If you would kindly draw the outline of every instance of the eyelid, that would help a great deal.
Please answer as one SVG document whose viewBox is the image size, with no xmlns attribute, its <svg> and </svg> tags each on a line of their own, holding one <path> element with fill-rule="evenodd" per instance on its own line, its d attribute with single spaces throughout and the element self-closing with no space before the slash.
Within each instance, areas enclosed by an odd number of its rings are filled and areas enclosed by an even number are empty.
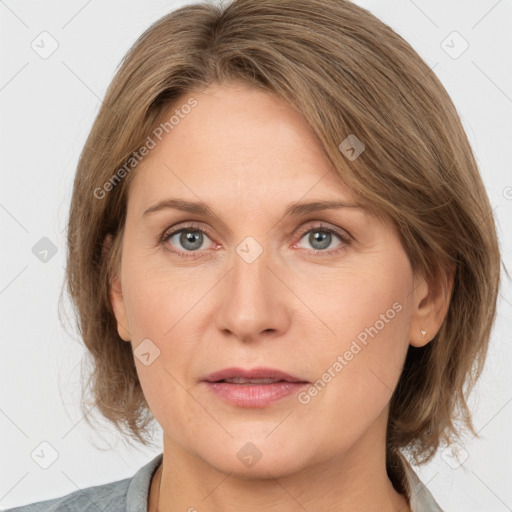
<svg viewBox="0 0 512 512">
<path fill-rule="evenodd" d="M 310 221 L 313 222 L 317 222 L 318 224 L 311 225 L 309 224 L 300 228 L 297 233 L 301 237 L 306 233 L 312 230 L 316 229 L 320 231 L 323 230 L 337 234 L 340 238 L 349 240 L 353 241 L 353 238 L 349 232 L 344 229 L 328 223 L 324 223 L 323 221 Z"/>
<path fill-rule="evenodd" d="M 193 230 L 201 231 L 209 235 L 211 230 L 205 225 L 201 225 L 195 222 L 190 222 L 184 221 L 183 223 L 179 223 L 171 226 L 165 229 L 160 238 L 160 241 L 164 241 L 178 232 L 184 230 L 195 231 Z"/>
</svg>

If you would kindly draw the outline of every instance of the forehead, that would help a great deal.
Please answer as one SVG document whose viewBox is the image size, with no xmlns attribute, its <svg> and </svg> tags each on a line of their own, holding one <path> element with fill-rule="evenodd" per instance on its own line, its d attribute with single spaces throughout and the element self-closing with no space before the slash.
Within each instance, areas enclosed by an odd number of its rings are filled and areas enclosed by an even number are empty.
<svg viewBox="0 0 512 512">
<path fill-rule="evenodd" d="M 166 194 L 181 195 L 193 200 L 201 200 L 221 203 L 229 198 L 256 206 L 263 201 L 283 202 L 298 201 L 302 196 L 313 194 L 315 198 L 353 200 L 352 195 L 335 170 L 311 128 L 299 112 L 275 96 L 254 87 L 237 84 L 214 84 L 203 90 L 184 94 L 171 104 L 162 117 L 164 123 L 174 115 L 174 124 L 165 131 L 154 147 L 137 167 L 130 188 L 130 199 L 140 209 L 149 201 L 157 200 Z M 194 108 L 184 108 L 192 97 L 196 102 Z"/>
</svg>

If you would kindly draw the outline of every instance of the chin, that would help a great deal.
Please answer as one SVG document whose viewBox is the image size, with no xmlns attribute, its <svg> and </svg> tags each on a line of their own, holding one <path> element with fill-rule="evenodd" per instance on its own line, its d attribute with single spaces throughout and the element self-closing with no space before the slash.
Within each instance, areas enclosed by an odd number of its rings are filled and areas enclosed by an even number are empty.
<svg viewBox="0 0 512 512">
<path fill-rule="evenodd" d="M 262 437 L 259 443 L 253 435 L 253 441 L 245 441 L 233 440 L 226 446 L 217 446 L 218 450 L 213 453 L 195 453 L 211 466 L 221 472 L 243 480 L 263 480 L 282 477 L 298 472 L 307 465 L 307 454 L 304 450 L 297 447 L 292 443 L 277 446 Z M 299 459 L 297 453 L 302 455 Z"/>
<path fill-rule="evenodd" d="M 302 467 L 291 457 L 287 460 L 282 457 L 273 457 L 264 459 L 263 457 L 251 467 L 246 466 L 236 458 L 227 461 L 225 455 L 219 460 L 211 461 L 211 465 L 220 472 L 227 474 L 231 477 L 243 480 L 267 480 L 277 478 L 281 478 L 295 473 L 301 470 Z"/>
</svg>

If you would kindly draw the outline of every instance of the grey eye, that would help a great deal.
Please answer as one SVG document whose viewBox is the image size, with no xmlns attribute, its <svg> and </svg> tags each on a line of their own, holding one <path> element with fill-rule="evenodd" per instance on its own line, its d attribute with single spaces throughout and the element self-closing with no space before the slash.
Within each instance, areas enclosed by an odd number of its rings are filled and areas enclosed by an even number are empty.
<svg viewBox="0 0 512 512">
<path fill-rule="evenodd" d="M 321 250 L 327 248 L 330 244 L 332 240 L 332 235 L 333 234 L 318 230 L 314 230 L 309 233 L 308 242 L 311 243 L 314 249 Z"/>
<path fill-rule="evenodd" d="M 339 234 L 329 229 L 316 227 L 318 228 L 313 228 L 308 231 L 302 236 L 301 240 L 307 239 L 307 242 L 310 246 L 312 250 L 323 251 L 331 246 L 332 242 L 337 238 L 340 246 L 343 242 L 343 238 Z M 333 248 L 337 246 L 331 247 Z M 306 249 L 309 247 L 305 247 Z"/>
<path fill-rule="evenodd" d="M 175 237 L 179 237 L 178 241 L 180 246 L 184 249 L 188 251 L 195 251 L 201 248 L 203 244 L 205 235 L 202 231 L 186 229 L 182 229 L 170 237 L 171 240 L 175 238 Z"/>
</svg>

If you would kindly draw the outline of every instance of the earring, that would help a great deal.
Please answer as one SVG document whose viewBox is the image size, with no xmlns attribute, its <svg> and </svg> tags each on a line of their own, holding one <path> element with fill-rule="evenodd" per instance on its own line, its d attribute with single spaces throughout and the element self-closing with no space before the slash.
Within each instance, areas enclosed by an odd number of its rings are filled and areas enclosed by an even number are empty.
<svg viewBox="0 0 512 512">
<path fill-rule="evenodd" d="M 423 329 L 420 328 L 420 332 L 422 336 L 423 340 L 424 339 L 427 333 L 427 331 Z M 428 340 L 428 344 L 433 338 L 433 337 Z"/>
</svg>

